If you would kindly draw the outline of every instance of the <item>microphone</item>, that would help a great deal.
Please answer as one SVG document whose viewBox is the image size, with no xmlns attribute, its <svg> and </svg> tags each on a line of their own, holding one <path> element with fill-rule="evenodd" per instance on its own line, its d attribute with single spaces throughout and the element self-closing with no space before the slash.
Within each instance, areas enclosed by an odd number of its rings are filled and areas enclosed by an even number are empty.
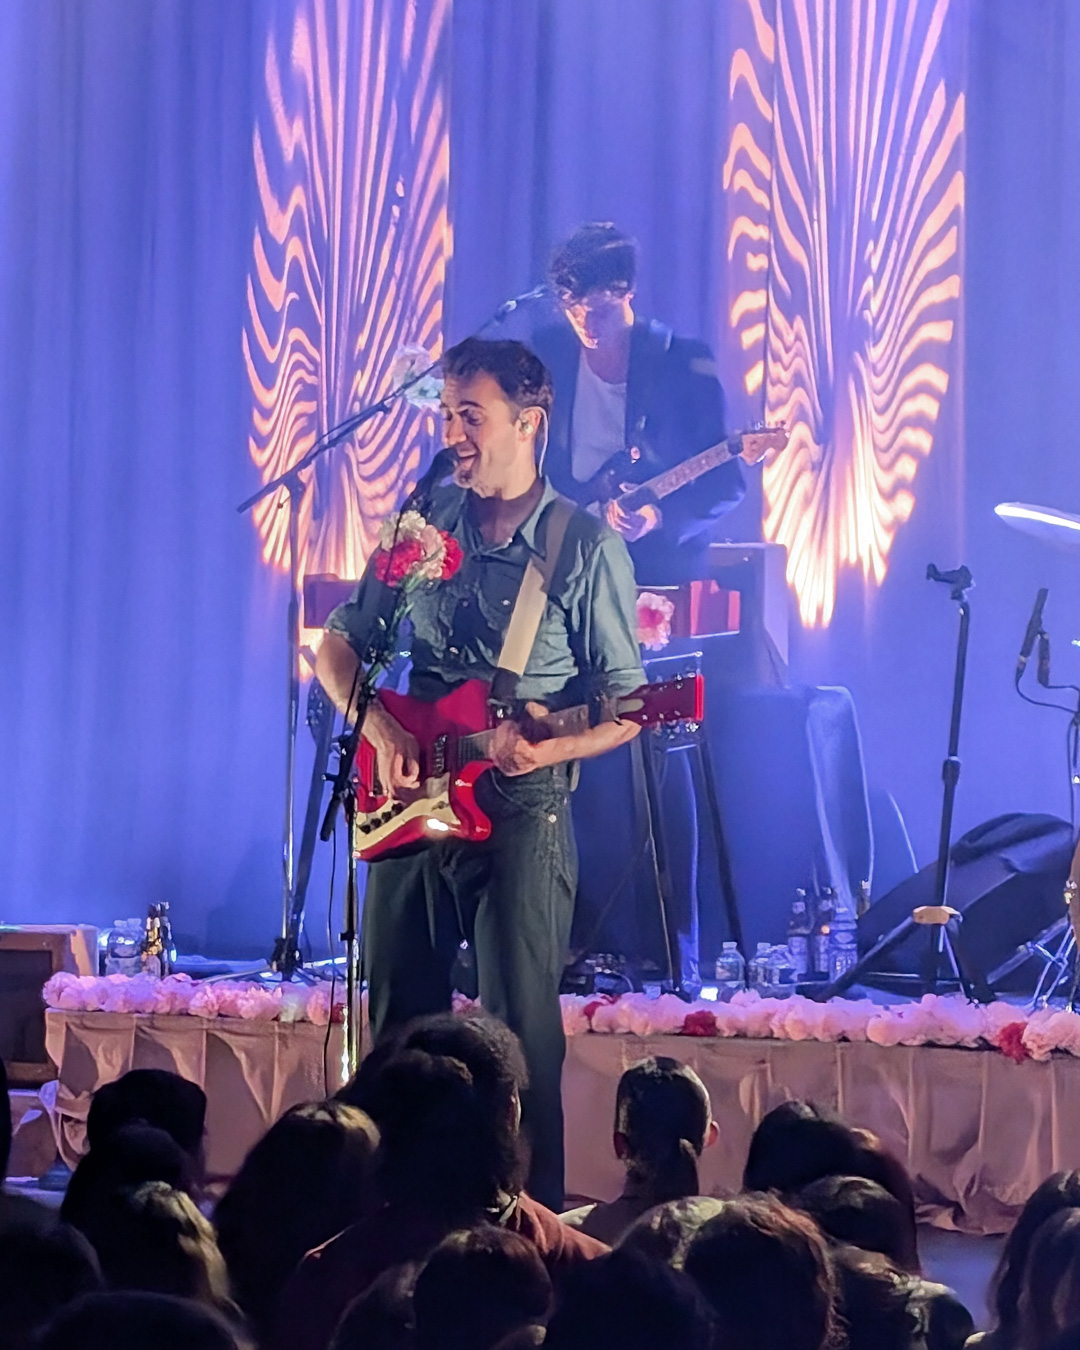
<svg viewBox="0 0 1080 1350">
<path fill-rule="evenodd" d="M 428 468 L 418 481 L 401 506 L 401 511 L 416 510 L 424 515 L 429 504 L 431 493 L 436 484 L 452 470 L 456 462 L 456 452 L 449 447 L 443 447 L 433 458 Z"/>
<path fill-rule="evenodd" d="M 539 300 L 547 296 L 550 292 L 550 288 L 546 283 L 535 287 L 529 291 L 507 300 L 496 309 L 494 316 L 494 322 L 500 322 L 507 317 L 523 303 Z"/>
<path fill-rule="evenodd" d="M 1050 678 L 1050 640 L 1046 632 L 1040 632 L 1038 636 L 1037 681 L 1044 688 L 1051 689 Z"/>
<path fill-rule="evenodd" d="M 1018 683 L 1022 676 L 1041 630 L 1043 609 L 1048 595 L 1048 588 L 1039 588 L 1032 613 L 1027 626 L 1016 667 L 1014 682 Z"/>
</svg>

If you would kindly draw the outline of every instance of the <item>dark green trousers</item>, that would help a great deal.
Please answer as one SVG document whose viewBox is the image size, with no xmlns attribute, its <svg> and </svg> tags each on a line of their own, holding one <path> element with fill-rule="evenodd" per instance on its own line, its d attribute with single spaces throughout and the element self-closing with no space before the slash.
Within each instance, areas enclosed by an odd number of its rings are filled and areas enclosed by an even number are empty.
<svg viewBox="0 0 1080 1350">
<path fill-rule="evenodd" d="M 565 1047 L 558 991 L 567 956 L 576 887 L 577 856 L 570 814 L 568 766 L 558 766 L 513 779 L 489 770 L 477 783 L 478 800 L 494 826 L 489 840 L 477 843 L 450 841 L 369 865 L 363 917 L 364 970 L 369 983 L 369 1016 L 375 1041 L 414 1017 L 448 1009 L 451 1002 L 451 972 L 463 938 L 468 940 L 475 957 L 479 997 L 484 1009 L 505 1022 L 520 1037 L 531 1080 L 523 1099 L 523 1127 L 531 1144 L 530 1194 L 556 1211 L 563 1199 L 563 1130 L 561 1076 Z"/>
</svg>

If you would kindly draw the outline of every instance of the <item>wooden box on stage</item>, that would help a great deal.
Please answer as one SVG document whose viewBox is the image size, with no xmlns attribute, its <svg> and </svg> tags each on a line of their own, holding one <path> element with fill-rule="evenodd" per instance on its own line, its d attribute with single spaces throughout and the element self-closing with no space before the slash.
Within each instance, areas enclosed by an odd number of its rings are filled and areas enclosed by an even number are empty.
<svg viewBox="0 0 1080 1350">
<path fill-rule="evenodd" d="M 39 1086 L 55 1077 L 55 1069 L 45 1049 L 44 1003 L 41 992 L 46 981 L 55 973 L 66 970 L 81 975 L 96 974 L 97 928 L 79 925 L 0 926 L 0 1056 L 5 1062 L 10 1084 L 14 1087 Z"/>
</svg>

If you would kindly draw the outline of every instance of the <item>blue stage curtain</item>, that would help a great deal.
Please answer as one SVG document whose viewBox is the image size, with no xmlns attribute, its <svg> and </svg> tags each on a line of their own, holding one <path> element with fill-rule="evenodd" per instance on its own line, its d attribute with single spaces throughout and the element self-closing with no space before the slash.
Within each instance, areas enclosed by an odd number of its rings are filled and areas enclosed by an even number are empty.
<svg viewBox="0 0 1080 1350">
<path fill-rule="evenodd" d="M 265 5 L 202 0 L 6 0 L 0 8 L 0 413 L 0 917 L 5 921 L 98 921 L 141 912 L 149 899 L 171 900 L 181 934 L 191 943 L 235 946 L 242 936 L 268 947 L 280 913 L 279 849 L 284 729 L 284 581 L 263 566 L 252 527 L 233 508 L 258 482 L 247 453 L 250 401 L 240 342 L 253 226 L 252 103 L 265 45 Z"/>
</svg>

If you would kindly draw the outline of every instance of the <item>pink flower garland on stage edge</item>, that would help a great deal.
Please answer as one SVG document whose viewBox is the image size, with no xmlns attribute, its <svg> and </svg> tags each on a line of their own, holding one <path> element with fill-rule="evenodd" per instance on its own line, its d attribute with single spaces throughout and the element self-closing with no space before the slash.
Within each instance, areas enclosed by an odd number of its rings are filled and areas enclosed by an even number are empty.
<svg viewBox="0 0 1080 1350">
<path fill-rule="evenodd" d="M 172 975 L 160 980 L 147 975 L 93 977 L 61 972 L 51 977 L 42 990 L 48 1008 L 66 1011 L 172 1015 L 264 1021 L 309 1022 L 324 1027 L 329 1020 L 340 1022 L 344 998 L 344 985 L 339 980 L 331 1013 L 329 983 L 279 986 L 241 980 L 195 981 L 186 975 Z"/>
<path fill-rule="evenodd" d="M 744 991 L 728 1002 L 688 1004 L 671 994 L 652 999 L 637 993 L 618 997 L 564 995 L 561 1000 L 564 1029 L 569 1036 L 591 1033 L 647 1037 L 673 1034 L 701 1038 L 738 1038 L 830 1042 L 867 1042 L 882 1046 L 990 1047 L 1015 1060 L 1047 1061 L 1055 1051 L 1080 1057 L 1080 1014 L 1047 1008 L 1031 1014 L 1011 1004 L 970 1005 L 961 996 L 925 996 L 921 1001 L 885 1006 L 866 1000 L 833 999 L 823 1004 L 795 994 L 787 999 L 769 999 Z M 54 975 L 42 989 L 48 1008 L 62 1011 L 174 1015 L 327 1025 L 328 1020 L 340 1021 L 344 995 L 343 982 L 338 982 L 331 1011 L 329 983 L 279 986 L 246 980 L 196 981 L 183 974 L 158 980 L 148 976 L 79 976 L 65 972 Z M 465 1014 L 477 1004 L 457 996 L 455 1010 Z"/>
</svg>

